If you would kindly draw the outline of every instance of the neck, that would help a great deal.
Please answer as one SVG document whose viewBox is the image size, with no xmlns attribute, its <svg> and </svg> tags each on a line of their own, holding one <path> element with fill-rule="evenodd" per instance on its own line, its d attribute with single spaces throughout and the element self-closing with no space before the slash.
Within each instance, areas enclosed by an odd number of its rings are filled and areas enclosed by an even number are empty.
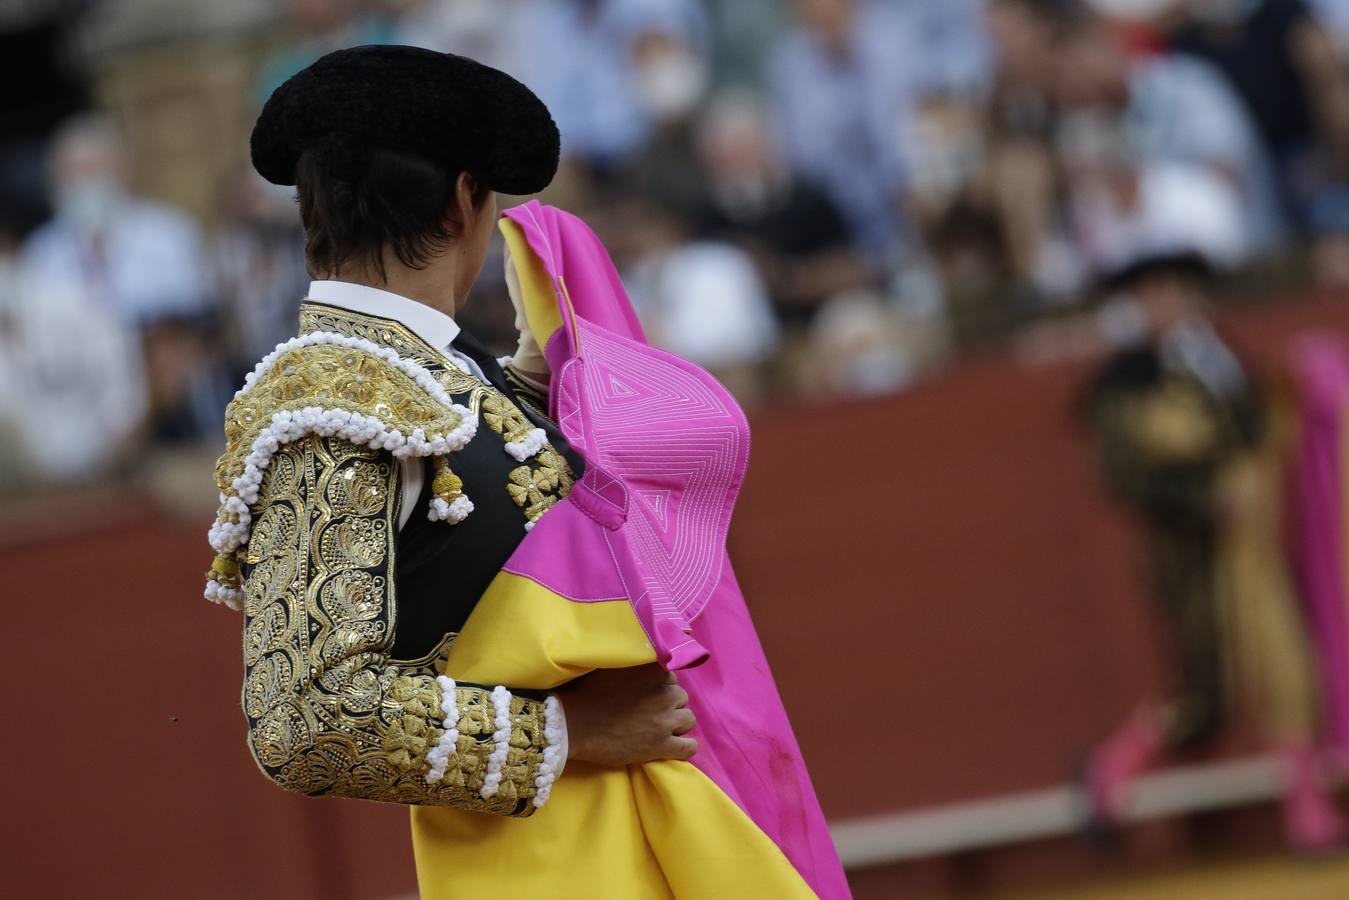
<svg viewBox="0 0 1349 900">
<path fill-rule="evenodd" d="M 382 276 L 376 267 L 368 263 L 344 265 L 331 275 L 333 279 L 378 288 L 424 304 L 453 317 L 462 305 L 464 298 L 456 296 L 455 286 L 457 282 L 456 259 L 458 254 L 446 253 L 435 258 L 422 268 L 414 268 L 404 265 L 393 253 L 386 250 L 384 254 L 384 270 Z"/>
</svg>

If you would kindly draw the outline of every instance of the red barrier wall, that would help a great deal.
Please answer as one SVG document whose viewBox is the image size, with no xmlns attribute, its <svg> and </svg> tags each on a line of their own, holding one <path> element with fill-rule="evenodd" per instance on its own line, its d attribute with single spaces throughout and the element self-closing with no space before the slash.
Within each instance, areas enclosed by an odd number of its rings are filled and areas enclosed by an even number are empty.
<svg viewBox="0 0 1349 900">
<path fill-rule="evenodd" d="M 1166 676 L 1129 523 L 1107 505 L 1095 481 L 1089 449 L 1074 429 L 1070 408 L 1085 370 L 1074 365 L 1029 369 L 1003 357 L 971 361 L 898 397 L 826 408 L 777 410 L 755 420 L 753 463 L 732 535 L 738 571 L 830 818 L 956 801 L 1061 782 L 1078 754 Z M 7 799 L 1 855 L 11 897 L 380 898 L 415 890 L 404 809 L 285 795 L 258 776 L 244 746 L 239 708 L 240 632 L 237 616 L 197 599 L 206 564 L 205 522 L 174 522 L 142 500 L 131 499 L 86 525 L 87 506 L 57 501 L 39 519 L 11 520 L 0 534 L 0 567 L 6 587 Z M 1236 343 L 1256 359 L 1274 360 L 1294 330 L 1314 325 L 1349 331 L 1349 307 L 1310 303 L 1247 311 L 1225 318 Z M 904 883 L 939 894 L 969 878 L 898 870 L 860 873 L 859 896 L 889 896 Z M 1007 863 L 1007 878 L 985 872 L 980 885 L 1017 880 L 1018 865 Z"/>
</svg>

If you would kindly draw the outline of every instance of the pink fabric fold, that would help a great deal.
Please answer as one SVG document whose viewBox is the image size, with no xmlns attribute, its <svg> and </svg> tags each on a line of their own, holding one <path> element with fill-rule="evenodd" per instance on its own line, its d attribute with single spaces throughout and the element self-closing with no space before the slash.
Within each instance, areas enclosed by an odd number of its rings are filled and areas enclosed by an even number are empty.
<svg viewBox="0 0 1349 900">
<path fill-rule="evenodd" d="M 1326 740 L 1349 752 L 1349 614 L 1346 610 L 1346 590 L 1344 514 L 1344 418 L 1349 400 L 1349 350 L 1340 338 L 1327 335 L 1307 335 L 1295 342 L 1289 367 L 1299 394 L 1301 414 L 1296 452 L 1290 476 L 1290 553 L 1317 659 L 1324 706 Z"/>
<path fill-rule="evenodd" d="M 831 837 L 727 555 L 725 537 L 748 462 L 748 424 L 732 396 L 704 370 L 648 344 L 607 252 L 590 229 L 576 217 L 534 201 L 503 213 L 519 225 L 550 276 L 564 324 L 545 349 L 553 374 L 549 411 L 586 463 L 586 473 L 567 498 L 542 518 L 505 567 L 578 602 L 628 597 L 663 666 L 679 670 L 698 721 L 699 752 L 693 760 L 780 848 L 818 895 L 829 900 L 851 896 Z"/>
</svg>

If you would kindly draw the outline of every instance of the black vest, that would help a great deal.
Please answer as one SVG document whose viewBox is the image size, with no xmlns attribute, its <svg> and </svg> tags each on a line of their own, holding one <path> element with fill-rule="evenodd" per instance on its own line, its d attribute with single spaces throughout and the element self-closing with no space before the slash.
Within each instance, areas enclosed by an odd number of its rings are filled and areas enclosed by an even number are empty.
<svg viewBox="0 0 1349 900">
<path fill-rule="evenodd" d="M 526 518 L 507 490 L 510 472 L 523 465 L 504 450 L 504 439 L 481 420 L 477 432 L 465 447 L 449 456 L 450 467 L 462 479 L 464 493 L 475 506 L 465 520 L 454 524 L 428 521 L 427 514 L 432 497 L 433 460 L 424 459 L 425 481 L 419 497 L 402 499 L 414 504 L 410 517 L 395 539 L 396 559 L 394 568 L 396 616 L 392 657 L 403 660 L 420 659 L 433 651 L 448 633 L 459 632 L 481 596 L 524 538 Z M 565 457 L 578 479 L 585 465 L 552 422 L 537 414 L 517 396 L 496 359 L 471 336 L 462 332 L 452 346 L 478 364 L 490 384 L 518 407 L 537 426 L 544 429 L 553 448 Z M 466 395 L 452 395 L 454 401 L 469 406 Z"/>
</svg>

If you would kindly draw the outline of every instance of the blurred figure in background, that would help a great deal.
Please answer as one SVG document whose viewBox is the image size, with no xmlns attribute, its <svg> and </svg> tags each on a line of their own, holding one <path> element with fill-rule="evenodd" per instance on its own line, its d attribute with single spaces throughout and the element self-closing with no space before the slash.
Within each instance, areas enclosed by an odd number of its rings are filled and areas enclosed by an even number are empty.
<svg viewBox="0 0 1349 900">
<path fill-rule="evenodd" d="M 711 53 L 716 84 L 725 87 L 763 88 L 768 66 L 776 44 L 789 19 L 789 5 L 778 0 L 708 0 L 707 9 L 711 26 Z"/>
<path fill-rule="evenodd" d="M 978 96 L 986 91 L 991 74 L 992 50 L 983 17 L 987 0 L 909 0 L 896 6 L 916 52 L 915 73 L 920 94 Z"/>
<path fill-rule="evenodd" d="M 200 233 L 190 218 L 175 209 L 131 195 L 125 183 L 126 169 L 125 148 L 115 126 L 103 116 L 87 115 L 68 122 L 52 140 L 49 163 L 51 197 L 55 216 L 31 234 L 23 250 L 26 263 L 34 267 L 35 275 L 76 276 L 93 296 L 108 305 L 128 327 L 139 327 L 166 317 L 200 316 L 208 307 Z"/>
<path fill-rule="evenodd" d="M 1199 58 L 1178 53 L 1128 58 L 1120 33 L 1095 13 L 1085 11 L 1073 14 L 1061 25 L 1054 49 L 1054 95 L 1060 110 L 1059 140 L 1070 143 L 1090 140 L 1089 131 L 1100 131 L 1102 140 L 1125 141 L 1148 167 L 1172 164 L 1200 167 L 1232 184 L 1238 194 L 1237 220 L 1242 223 L 1245 253 L 1259 258 L 1282 247 L 1286 232 L 1267 158 L 1248 113 L 1217 70 Z M 1076 148 L 1068 145 L 1060 150 L 1071 158 Z"/>
<path fill-rule="evenodd" d="M 108 475 L 130 459 L 141 434 L 146 405 L 144 375 L 136 333 L 126 327 L 113 310 L 89 293 L 78 280 L 48 271 L 35 273 L 20 261 L 17 244 L 10 229 L 0 227 L 0 495 L 40 485 L 83 484 Z"/>
<path fill-rule="evenodd" d="M 375 5 L 359 0 L 285 0 L 284 5 L 289 34 L 285 42 L 268 60 L 257 80 L 254 101 L 259 108 L 282 82 L 328 52 L 344 47 L 389 42 L 393 37 L 393 27 L 388 18 Z"/>
<path fill-rule="evenodd" d="M 833 298 L 812 323 L 810 331 L 811 363 L 808 373 L 815 393 L 838 397 L 863 397 L 884 395 L 905 387 L 933 360 L 934 350 L 941 340 L 918 323 L 912 322 L 876 291 L 856 291 Z"/>
<path fill-rule="evenodd" d="M 1005 332 L 1012 320 L 1038 309 L 1040 288 L 1047 286 L 1043 263 L 1058 218 L 1053 165 L 1044 143 L 985 132 L 985 110 L 956 96 L 933 94 L 924 99 L 917 110 L 906 148 L 906 164 L 910 173 L 905 204 L 926 256 L 926 262 L 938 280 L 945 314 L 958 343 L 964 347 Z"/>
<path fill-rule="evenodd" d="M 694 136 L 699 107 L 709 87 L 711 69 L 705 48 L 705 24 L 700 17 L 681 16 L 676 9 L 673 14 L 650 15 L 634 25 L 631 58 L 638 110 L 647 123 L 647 133 L 640 148 L 619 166 L 618 188 L 675 205 L 686 219 L 692 222 L 703 199 L 704 187 Z"/>
<path fill-rule="evenodd" d="M 703 116 L 698 129 L 698 153 L 706 177 L 699 226 L 709 236 L 736 244 L 752 256 L 783 331 L 788 368 L 811 356 L 807 330 L 820 309 L 838 294 L 871 286 L 874 276 L 852 242 L 848 225 L 827 194 L 806 180 L 794 176 L 782 162 L 767 107 L 751 92 L 736 89 L 716 97 Z"/>
<path fill-rule="evenodd" d="M 306 294 L 310 279 L 303 263 L 304 236 L 292 191 L 268 184 L 250 169 L 240 173 L 228 187 L 222 206 L 225 219 L 212 247 L 216 292 L 226 328 L 227 354 L 232 367 L 239 370 L 269 352 L 293 333 L 295 303 Z"/>
<path fill-rule="evenodd" d="M 778 344 L 778 330 L 766 290 L 750 257 L 737 247 L 722 241 L 693 239 L 683 208 L 657 201 L 631 203 L 624 218 L 630 259 L 623 276 L 636 310 L 651 342 L 710 370 L 747 406 L 760 400 L 766 386 L 767 364 Z"/>
<path fill-rule="evenodd" d="M 1223 260 L 1231 242 L 1222 225 L 1233 209 L 1218 192 L 1197 190 L 1198 180 L 1142 194 L 1142 204 L 1115 229 L 1119 247 L 1130 241 L 1131 252 L 1119 251 L 1107 272 L 1117 320 L 1127 311 L 1133 326 L 1115 335 L 1124 345 L 1099 373 L 1089 392 L 1088 419 L 1098 440 L 1103 473 L 1113 493 L 1140 516 L 1147 533 L 1153 589 L 1175 640 L 1179 682 L 1166 703 L 1144 705 L 1091 754 L 1084 773 L 1092 823 L 1105 828 L 1121 823 L 1133 779 L 1165 753 L 1207 746 L 1229 719 L 1235 702 L 1252 700 L 1263 716 L 1266 739 L 1280 747 L 1286 767 L 1284 826 L 1289 844 L 1309 852 L 1338 847 L 1346 830 L 1331 798 L 1325 765 L 1317 746 L 1317 697 L 1309 647 L 1280 543 L 1279 444 L 1258 386 L 1205 316 L 1216 260 Z"/>
<path fill-rule="evenodd" d="M 1300 232 L 1328 244 L 1321 266 L 1325 275 L 1344 274 L 1349 250 L 1340 239 L 1349 232 L 1349 82 L 1345 76 L 1344 61 L 1333 37 L 1304 0 L 1188 0 L 1188 15 L 1170 39 L 1174 49 L 1207 59 L 1221 71 L 1244 102 L 1273 161 L 1284 209 Z"/>
<path fill-rule="evenodd" d="M 1056 192 L 1052 137 L 1053 127 L 1054 43 L 1058 21 L 1053 9 L 1036 0 L 989 0 L 986 11 L 986 26 L 994 47 L 996 66 L 987 105 L 987 118 L 981 130 L 987 138 L 987 172 L 991 205 L 1005 234 L 1009 267 L 1019 282 L 1040 285 L 1046 280 L 1040 276 L 1046 261 L 1045 249 L 1052 240 L 1056 226 Z"/>
<path fill-rule="evenodd" d="M 519 46 L 511 37 L 521 30 L 520 18 L 534 4 L 529 0 L 392 0 L 386 4 L 394 16 L 392 43 L 401 44 L 469 56 L 489 64 L 518 70 Z"/>
<path fill-rule="evenodd" d="M 1349 59 L 1349 3 L 1344 0 L 1310 0 L 1310 5 L 1316 16 L 1333 40 L 1342 62 Z"/>
<path fill-rule="evenodd" d="M 1084 116 L 1070 120 L 1060 132 L 1070 225 L 1085 264 L 1098 278 L 1118 271 L 1137 256 L 1173 241 L 1201 241 L 1208 259 L 1225 270 L 1238 266 L 1249 257 L 1248 233 L 1241 220 L 1242 202 L 1235 186 L 1206 166 L 1145 157 L 1131 143 L 1131 134 L 1118 123 Z M 1190 230 L 1192 237 L 1176 232 Z"/>
<path fill-rule="evenodd" d="M 898 261 L 905 240 L 900 212 L 904 176 L 900 141 L 913 105 L 916 80 L 910 68 L 914 61 L 909 36 L 889 8 L 850 0 L 796 0 L 793 6 L 797 24 L 781 41 L 773 60 L 770 78 L 786 160 L 796 174 L 821 186 L 846 217 L 855 240 L 873 266 L 882 270 Z"/>
<path fill-rule="evenodd" d="M 192 220 L 175 209 L 131 195 L 125 184 L 124 148 L 114 126 L 102 116 L 87 116 L 70 121 L 53 139 L 50 162 L 50 181 L 55 215 L 33 232 L 23 247 L 21 261 L 25 272 L 39 282 L 65 286 L 82 294 L 81 304 L 99 308 L 142 345 L 150 399 L 151 430 L 155 437 L 168 441 L 194 439 L 213 429 L 226 393 L 206 329 L 213 311 L 209 290 L 209 273 L 198 228 Z"/>
<path fill-rule="evenodd" d="M 431 1 L 412 6 L 420 20 L 437 24 L 426 34 L 411 35 L 419 19 L 404 19 L 402 31 L 415 44 L 498 62 L 544 97 L 562 133 L 564 157 L 604 175 L 642 149 L 659 122 L 693 106 L 705 88 L 707 75 L 703 56 L 708 40 L 706 14 L 697 0 L 509 0 L 493 3 Z"/>
<path fill-rule="evenodd" d="M 905 150 L 910 176 L 906 204 L 941 286 L 951 330 L 958 346 L 969 346 L 1004 334 L 1017 322 L 1063 300 L 1079 286 L 1078 266 L 1061 228 L 1059 175 L 1053 150 L 1053 44 L 1060 14 L 1055 6 L 1034 0 L 993 0 L 984 6 L 983 30 L 994 62 L 986 89 L 979 94 L 929 93 L 919 105 Z"/>
</svg>

